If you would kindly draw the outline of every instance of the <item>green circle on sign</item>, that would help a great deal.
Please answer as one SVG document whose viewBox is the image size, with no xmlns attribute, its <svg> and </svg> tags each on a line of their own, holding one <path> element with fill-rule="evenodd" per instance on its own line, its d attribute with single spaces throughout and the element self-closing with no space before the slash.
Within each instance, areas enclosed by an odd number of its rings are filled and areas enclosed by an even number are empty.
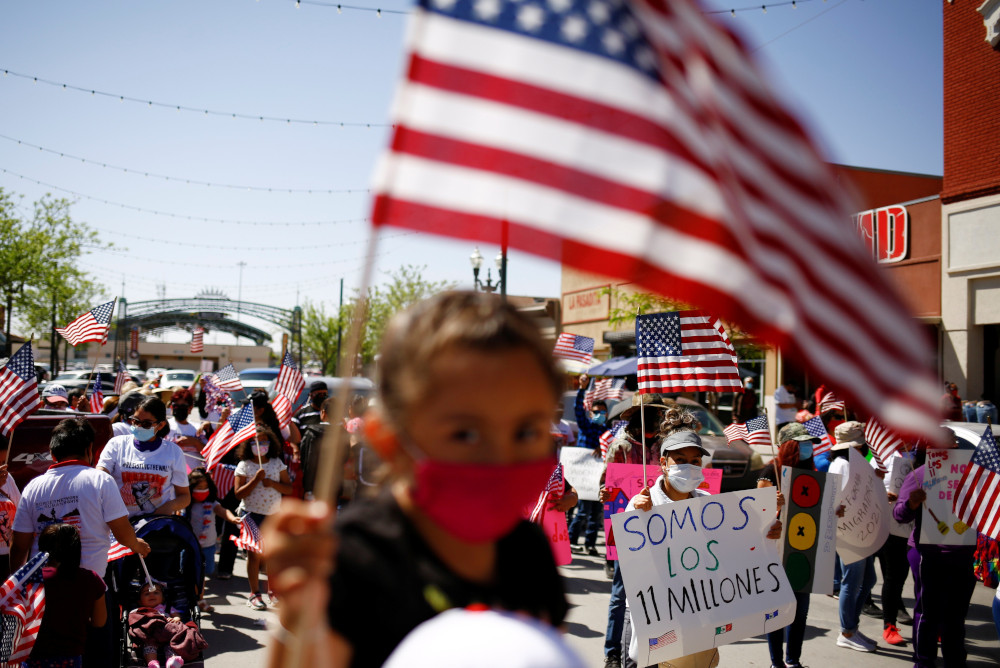
<svg viewBox="0 0 1000 668">
<path fill-rule="evenodd" d="M 788 555 L 785 564 L 785 568 L 789 581 L 791 587 L 793 591 L 798 591 L 802 590 L 808 586 L 811 580 L 812 568 L 808 558 L 803 553 L 792 553 Z"/>
<path fill-rule="evenodd" d="M 812 517 L 806 513 L 800 512 L 795 515 L 789 520 L 788 533 L 788 543 L 793 549 L 804 551 L 810 549 L 815 545 L 817 534 L 817 529 L 816 524 Z"/>
</svg>

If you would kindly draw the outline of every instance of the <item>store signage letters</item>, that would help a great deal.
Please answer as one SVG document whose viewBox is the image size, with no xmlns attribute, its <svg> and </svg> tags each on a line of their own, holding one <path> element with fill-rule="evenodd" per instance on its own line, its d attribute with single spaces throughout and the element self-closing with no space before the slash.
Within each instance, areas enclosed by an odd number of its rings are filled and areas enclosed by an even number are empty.
<svg viewBox="0 0 1000 668">
<path fill-rule="evenodd" d="M 859 213 L 854 217 L 858 230 L 873 256 L 880 263 L 892 263 L 904 260 L 908 254 L 909 220 L 906 208 L 900 205 L 893 205 Z"/>
</svg>

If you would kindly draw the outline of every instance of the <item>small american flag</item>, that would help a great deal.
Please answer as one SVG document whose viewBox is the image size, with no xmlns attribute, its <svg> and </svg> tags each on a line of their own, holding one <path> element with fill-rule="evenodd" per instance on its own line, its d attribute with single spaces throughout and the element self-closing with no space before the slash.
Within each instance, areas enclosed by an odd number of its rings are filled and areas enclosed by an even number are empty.
<svg viewBox="0 0 1000 668">
<path fill-rule="evenodd" d="M 129 372 L 121 360 L 117 361 L 118 370 L 116 376 L 114 390 L 115 394 L 120 395 L 124 384 L 131 379 Z"/>
<path fill-rule="evenodd" d="M 589 410 L 594 401 L 603 400 L 620 400 L 623 396 L 625 389 L 626 378 L 606 378 L 604 379 L 591 379 L 589 386 L 584 395 L 584 406 Z"/>
<path fill-rule="evenodd" d="M 602 459 L 606 460 L 608 450 L 612 442 L 617 438 L 622 435 L 627 424 L 627 421 L 615 421 L 615 423 L 599 437 L 600 450 Z"/>
<path fill-rule="evenodd" d="M 192 339 L 190 346 L 190 352 L 193 354 L 202 353 L 204 349 L 204 330 L 201 326 L 194 328 Z"/>
<path fill-rule="evenodd" d="M 29 415 L 39 408 L 40 404 L 31 342 L 29 341 L 11 356 L 0 372 L 0 431 L 6 439 L 13 429 Z"/>
<path fill-rule="evenodd" d="M 223 456 L 227 453 L 236 445 L 232 443 L 233 431 L 229 422 L 225 420 L 215 432 L 206 444 L 201 453 L 205 460 L 205 466 L 206 470 L 211 471 L 219 464 Z"/>
<path fill-rule="evenodd" d="M 102 346 L 106 343 L 116 299 L 93 308 L 83 314 L 63 328 L 56 328 L 56 332 L 63 336 L 71 345 L 75 346 L 87 342 L 100 342 Z"/>
<path fill-rule="evenodd" d="M 254 412 L 252 403 L 246 403 L 237 413 L 229 415 L 228 422 L 233 432 L 232 443 L 230 447 L 234 447 L 242 442 L 255 436 L 256 432 L 256 425 Z"/>
<path fill-rule="evenodd" d="M 554 357 L 566 359 L 580 362 L 585 365 L 589 365 L 593 362 L 594 339 L 589 337 L 576 335 L 564 332 L 560 334 L 556 342 L 553 352 Z"/>
<path fill-rule="evenodd" d="M 109 562 L 117 560 L 134 553 L 131 549 L 123 545 L 115 539 L 113 534 L 110 539 L 110 544 L 107 561 Z"/>
<path fill-rule="evenodd" d="M 820 415 L 824 414 L 830 411 L 836 411 L 845 412 L 845 402 L 837 398 L 835 394 L 832 392 L 827 392 L 823 395 L 817 408 Z"/>
<path fill-rule="evenodd" d="M 877 419 L 873 417 L 865 425 L 865 440 L 877 456 L 881 462 L 888 462 L 894 453 L 905 446 L 904 439 L 900 436 L 885 428 Z"/>
<path fill-rule="evenodd" d="M 286 351 L 283 357 L 282 364 L 277 377 L 275 385 L 275 390 L 279 396 L 285 396 L 293 403 L 298 399 L 305 385 L 304 380 L 295 363 L 289 351 Z"/>
<path fill-rule="evenodd" d="M 975 526 L 979 532 L 987 535 L 996 540 L 1000 540 L 1000 455 L 991 425 L 987 425 L 983 435 L 960 481 L 958 492 L 953 502 L 953 509 L 957 517 L 970 526 Z"/>
<path fill-rule="evenodd" d="M 233 365 L 229 364 L 214 374 L 214 381 L 218 388 L 230 391 L 243 391 L 243 387 L 238 374 Z"/>
<path fill-rule="evenodd" d="M 242 517 L 240 525 L 240 532 L 239 536 L 230 535 L 230 539 L 235 543 L 237 547 L 245 549 L 252 552 L 259 553 L 262 551 L 259 529 L 257 525 L 248 513 Z"/>
<path fill-rule="evenodd" d="M 562 463 L 556 465 L 554 470 L 547 482 L 529 518 L 531 522 L 539 523 L 544 515 L 545 507 L 546 502 L 551 498 L 557 499 L 562 497 L 565 488 L 563 468 Z"/>
<path fill-rule="evenodd" d="M 48 553 L 40 552 L 29 559 L 27 563 L 7 579 L 0 590 L 0 610 L 2 610 L 2 625 L 0 643 L 0 665 L 18 665 L 28 657 L 35 643 L 44 613 L 45 606 L 44 585 L 42 569 L 48 558 Z"/>
<path fill-rule="evenodd" d="M 271 402 L 279 422 L 279 426 L 283 429 L 287 426 L 290 421 L 292 414 L 292 403 L 286 395 L 278 393 Z"/>
<path fill-rule="evenodd" d="M 97 371 L 93 384 L 90 399 L 90 407 L 92 413 L 100 413 L 103 408 L 104 397 L 101 384 L 101 373 Z"/>
<path fill-rule="evenodd" d="M 818 415 L 802 423 L 806 431 L 812 436 L 820 439 L 820 443 L 814 446 L 813 452 L 814 456 L 825 453 L 830 450 L 833 444 L 824 424 Z"/>
<path fill-rule="evenodd" d="M 215 467 L 210 473 L 217 490 L 217 495 L 219 499 L 224 498 L 234 486 L 235 478 L 235 465 L 222 464 Z"/>
<path fill-rule="evenodd" d="M 676 641 L 677 639 L 676 632 L 672 630 L 656 638 L 649 638 L 649 649 L 652 650 L 661 648 Z"/>
<path fill-rule="evenodd" d="M 773 445 L 770 433 L 770 428 L 766 417 L 762 416 L 758 416 L 749 420 L 745 423 L 733 423 L 723 429 L 725 435 L 729 444 L 736 440 L 742 440 L 750 445 L 767 446 Z"/>
<path fill-rule="evenodd" d="M 636 337 L 638 353 L 638 385 L 640 393 L 661 392 L 709 391 L 743 392 L 743 387 L 738 368 L 735 351 L 720 322 L 698 311 L 681 311 L 636 316 Z"/>
</svg>

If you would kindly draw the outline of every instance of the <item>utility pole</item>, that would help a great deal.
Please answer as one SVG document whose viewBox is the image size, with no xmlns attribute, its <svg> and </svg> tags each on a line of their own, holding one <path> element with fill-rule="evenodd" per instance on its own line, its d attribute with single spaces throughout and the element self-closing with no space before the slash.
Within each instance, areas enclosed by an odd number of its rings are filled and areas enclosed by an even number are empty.
<svg viewBox="0 0 1000 668">
<path fill-rule="evenodd" d="M 342 276 L 340 280 L 340 293 L 338 313 L 337 342 L 337 357 L 335 374 L 340 377 L 341 355 L 342 323 L 341 317 L 343 310 L 343 292 L 344 280 Z"/>
<path fill-rule="evenodd" d="M 57 348 L 58 340 L 56 330 L 57 323 L 56 320 L 57 299 L 55 285 L 52 289 L 52 329 L 50 337 L 51 338 L 50 363 L 50 379 L 54 379 L 57 375 L 58 363 L 58 355 Z"/>
</svg>

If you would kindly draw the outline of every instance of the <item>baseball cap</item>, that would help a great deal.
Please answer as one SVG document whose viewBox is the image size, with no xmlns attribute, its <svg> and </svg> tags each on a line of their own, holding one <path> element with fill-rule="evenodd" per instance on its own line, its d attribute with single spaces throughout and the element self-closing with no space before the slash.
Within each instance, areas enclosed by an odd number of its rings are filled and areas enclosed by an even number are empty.
<svg viewBox="0 0 1000 668">
<path fill-rule="evenodd" d="M 320 391 L 328 392 L 328 387 L 325 381 L 318 380 L 312 382 L 309 387 L 309 393 Z"/>
<path fill-rule="evenodd" d="M 705 457 L 711 454 L 702 444 L 702 440 L 698 434 L 689 430 L 681 430 L 672 433 L 665 438 L 661 444 L 660 448 L 661 456 L 665 456 L 667 451 L 677 450 L 689 447 L 697 447 Z"/>
<path fill-rule="evenodd" d="M 68 393 L 64 386 L 57 384 L 50 384 L 45 389 L 45 398 L 48 403 L 68 403 Z"/>
</svg>

